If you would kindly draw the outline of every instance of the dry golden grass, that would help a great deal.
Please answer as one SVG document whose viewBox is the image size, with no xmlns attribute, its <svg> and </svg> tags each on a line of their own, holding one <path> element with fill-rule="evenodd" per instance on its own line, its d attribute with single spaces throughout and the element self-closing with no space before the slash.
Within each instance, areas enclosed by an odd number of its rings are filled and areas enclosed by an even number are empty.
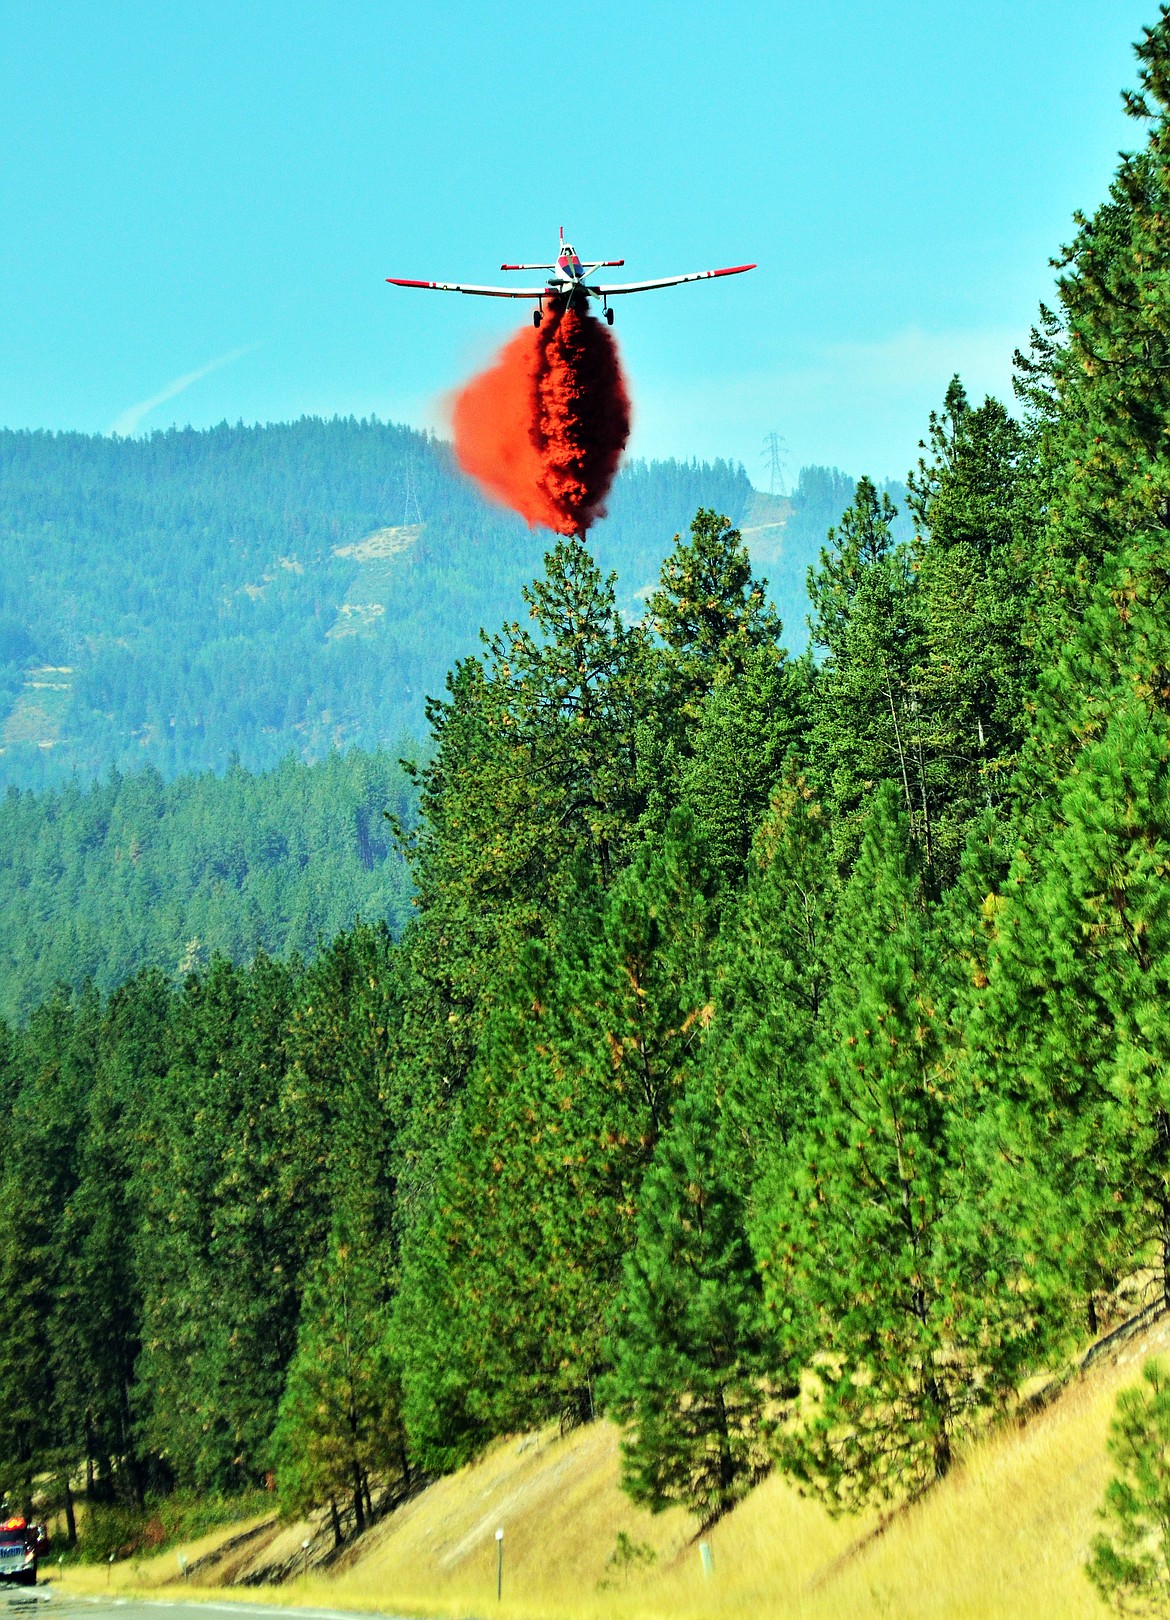
<svg viewBox="0 0 1170 1620">
<path fill-rule="evenodd" d="M 619 1490 L 617 1432 L 603 1423 L 560 1437 L 553 1432 L 500 1442 L 473 1465 L 437 1483 L 385 1520 L 330 1569 L 275 1587 L 233 1589 L 233 1596 L 294 1607 L 304 1604 L 449 1617 L 494 1614 L 505 1620 L 727 1620 L 750 1616 L 773 1620 L 1100 1620 L 1107 1612 L 1082 1573 L 1108 1471 L 1105 1441 L 1117 1391 L 1135 1380 L 1147 1354 L 1170 1354 L 1170 1324 L 1162 1322 L 1122 1349 L 1116 1361 L 1097 1365 L 1024 1428 L 1008 1426 L 973 1446 L 950 1479 L 875 1535 L 876 1521 L 835 1520 L 777 1476 L 770 1479 L 708 1536 L 715 1567 L 709 1579 L 702 1571 L 693 1522 L 680 1511 L 655 1518 L 634 1508 Z M 114 1570 L 113 1583 L 119 1591 L 152 1590 L 177 1580 L 175 1550 Z M 623 1570 L 609 1563 L 620 1533 L 655 1550 L 655 1561 Z M 105 1570 L 68 1572 L 67 1589 L 97 1591 L 105 1586 Z M 495 1594 L 496 1526 L 505 1528 L 504 1599 L 497 1606 Z M 252 1567 L 298 1543 L 305 1526 L 294 1526 L 254 1559 Z M 192 1559 L 226 1537 L 219 1532 L 186 1551 Z"/>
<path fill-rule="evenodd" d="M 104 1564 L 72 1565 L 58 1572 L 51 1556 L 45 1573 L 52 1578 L 55 1587 L 87 1594 L 96 1594 L 109 1589 L 123 1593 L 131 1591 L 152 1591 L 180 1580 L 178 1557 L 180 1552 L 192 1563 L 218 1550 L 228 1540 L 268 1523 L 263 1517 L 217 1527 L 201 1537 L 170 1548 L 164 1552 L 127 1559 L 107 1569 Z"/>
</svg>

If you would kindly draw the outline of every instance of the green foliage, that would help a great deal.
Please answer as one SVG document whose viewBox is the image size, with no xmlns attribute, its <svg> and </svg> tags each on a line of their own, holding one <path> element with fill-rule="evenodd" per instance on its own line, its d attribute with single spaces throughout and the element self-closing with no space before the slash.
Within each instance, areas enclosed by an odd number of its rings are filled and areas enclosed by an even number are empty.
<svg viewBox="0 0 1170 1620">
<path fill-rule="evenodd" d="M 836 888 L 825 814 L 802 776 L 779 788 L 755 839 L 746 886 L 722 933 L 716 993 L 716 1012 L 704 1062 L 720 1097 L 722 1153 L 726 1167 L 746 1196 L 760 1171 L 808 1120 L 813 1091 L 810 1074 L 830 980 L 829 943 Z"/>
<path fill-rule="evenodd" d="M 168 784 L 149 768 L 84 789 L 75 785 L 47 794 L 9 792 L 0 806 L 0 1012 L 23 1019 L 62 982 L 77 988 L 89 980 L 107 994 L 144 967 L 157 967 L 175 981 L 206 966 L 217 951 L 243 963 L 261 949 L 275 956 L 308 955 L 360 915 L 401 929 L 410 911 L 410 877 L 395 849 L 386 811 L 410 826 L 416 801 L 413 786 L 393 756 L 350 752 L 308 767 L 287 759 L 268 774 L 253 775 L 236 765 L 223 776 L 184 777 Z"/>
<path fill-rule="evenodd" d="M 374 752 L 421 728 L 426 693 L 441 690 L 445 670 L 475 646 L 477 627 L 509 614 L 533 560 L 532 535 L 518 518 L 484 502 L 456 469 L 449 446 L 410 428 L 354 418 L 163 432 L 136 439 L 7 430 L 0 435 L 0 783 L 37 788 L 152 765 L 165 776 L 225 769 L 236 756 L 251 770 L 270 770 L 289 754 L 308 762 L 354 744 Z M 672 462 L 632 464 L 617 479 L 609 519 L 594 531 L 604 565 L 619 567 L 629 601 L 654 578 L 662 541 L 703 503 L 740 515 L 752 492 L 741 467 Z"/>
<path fill-rule="evenodd" d="M 289 1366 L 272 1443 L 281 1509 L 297 1517 L 326 1501 L 352 1495 L 357 1530 L 364 1528 L 371 1477 L 409 1477 L 397 1376 L 387 1349 L 386 1291 L 375 1260 L 363 1256 L 355 1244 L 337 1238 L 305 1290 L 296 1351 Z"/>
<path fill-rule="evenodd" d="M 627 1425 L 622 1447 L 624 1487 L 635 1501 L 657 1511 L 681 1503 L 706 1526 L 728 1511 L 770 1467 L 769 1365 L 762 1325 L 762 1292 L 746 1232 L 741 1202 L 719 1169 L 717 1112 L 701 1091 L 683 1100 L 641 1186 L 634 1247 L 626 1257 L 623 1283 L 614 1315 L 614 1367 L 603 1389 L 610 1411 Z"/>
<path fill-rule="evenodd" d="M 931 857 L 948 880 L 955 875 L 969 831 L 985 810 L 1002 811 L 1020 757 L 1038 671 L 1035 644 L 1040 628 L 1044 500 L 1035 425 L 1019 425 L 994 398 L 972 408 L 957 376 L 948 387 L 943 413 L 931 415 L 928 450 L 911 485 L 911 499 L 920 529 L 915 569 L 922 619 L 916 698 L 924 716 L 920 731 L 931 820 Z"/>
<path fill-rule="evenodd" d="M 0 977 L 14 1021 L 0 1039 L 0 1482 L 21 1499 L 39 1488 L 133 1517 L 158 1490 L 248 1490 L 274 1468 L 289 1512 L 348 1498 L 360 1529 L 377 1487 L 459 1464 L 502 1432 L 612 1410 L 624 1424 L 626 1489 L 653 1508 L 680 1502 L 710 1523 L 775 1460 L 838 1509 L 916 1495 L 948 1471 L 961 1439 L 1061 1361 L 1135 1279 L 1170 1300 L 1170 643 L 1167 638 L 1170 9 L 1140 45 L 1146 148 L 1123 159 L 1110 200 L 1080 228 L 1022 374 L 1023 420 L 951 381 L 907 493 L 806 468 L 792 497 L 756 502 L 736 468 L 634 467 L 615 491 L 613 528 L 553 546 L 516 619 L 466 657 L 471 610 L 511 602 L 532 541 L 455 483 L 441 445 L 375 424 L 303 424 L 117 443 L 0 434 L 1 518 L 28 602 L 0 565 L 0 687 L 8 770 L 27 771 L 18 736 L 39 667 L 82 764 L 136 732 L 137 759 L 221 764 L 226 728 L 313 756 L 406 714 L 428 659 L 456 657 L 423 760 L 401 773 L 380 753 L 171 781 L 152 770 L 0 806 Z M 1134 1589 L 1151 1556 L 1139 1494 L 1158 1472 L 1162 1373 L 1119 1419 L 1133 1477 L 1110 1497 L 1126 1511 L 1094 1575 Z M 800 559 L 833 522 L 810 582 L 814 652 L 792 663 L 741 531 Z M 86 635 L 61 610 L 62 557 L 99 524 L 120 564 L 77 585 Z M 352 542 L 395 519 L 408 468 L 428 521 L 397 553 L 362 562 Z M 64 465 L 55 516 L 34 475 Z M 678 529 L 654 588 L 657 547 Z"/>
<path fill-rule="evenodd" d="M 711 859 L 727 886 L 735 888 L 743 881 L 753 837 L 788 758 L 801 750 L 806 738 L 810 675 L 808 663 L 789 664 L 770 643 L 749 651 L 739 672 L 724 666 L 702 703 L 682 770 L 681 797 L 693 811 L 703 831 Z"/>
<path fill-rule="evenodd" d="M 626 1531 L 618 1531 L 614 1550 L 606 1560 L 606 1569 L 622 1576 L 623 1584 L 627 1584 L 631 1571 L 650 1566 L 656 1561 L 656 1551 L 648 1544 L 636 1542 Z M 611 1580 L 606 1579 L 599 1583 L 602 1587 L 613 1584 Z"/>
<path fill-rule="evenodd" d="M 227 1497 L 205 1492 L 173 1491 L 162 1494 L 150 1493 L 142 1507 L 97 1502 L 89 1504 L 79 1527 L 79 1539 L 74 1555 L 81 1563 L 105 1564 L 109 1559 L 151 1555 L 181 1543 L 193 1541 L 220 1527 L 271 1514 L 274 1500 L 266 1490 L 257 1489 Z"/>
<path fill-rule="evenodd" d="M 1017 1365 L 1014 1336 L 995 1337 L 977 1309 L 969 1323 L 949 1265 L 948 1223 L 962 1188 L 951 1178 L 946 1060 L 930 964 L 934 953 L 919 874 L 893 784 L 877 795 L 860 855 L 836 913 L 833 944 L 833 982 L 810 1122 L 791 1149 L 779 1153 L 755 1220 L 774 1328 L 793 1372 L 807 1375 L 797 1423 L 784 1438 L 788 1466 L 836 1508 L 925 1488 L 951 1467 L 954 1435 L 969 1413 L 1010 1390 Z"/>
<path fill-rule="evenodd" d="M 424 1467 L 451 1462 L 488 1434 L 557 1417 L 570 1422 L 595 1415 L 595 1382 L 605 1366 L 604 1325 L 620 1276 L 621 1256 L 630 1245 L 637 1188 L 697 1055 L 710 1010 L 709 960 L 715 921 L 710 882 L 689 816 L 680 811 L 659 846 L 644 847 L 604 899 L 581 892 L 557 949 L 531 947 L 486 1028 L 481 1053 L 444 1146 L 427 1219 L 407 1246 L 394 1335 L 403 1362 L 408 1431 Z"/>
<path fill-rule="evenodd" d="M 1164 1277 L 1170 1232 L 1170 1097 L 1166 1085 L 1166 993 L 1170 940 L 1165 874 L 1170 866 L 1170 830 L 1166 817 L 1170 740 L 1164 719 L 1131 702 L 1116 712 L 1101 738 L 1083 749 L 1052 810 L 1043 845 L 1016 858 L 1003 897 L 993 903 L 995 933 L 983 1010 L 975 1030 L 992 1135 L 992 1198 L 1003 1203 L 1002 1225 L 1026 1233 L 1033 1260 L 1070 1313 L 1090 1309 L 1093 1295 L 1110 1290 L 1140 1254 Z M 1012 1142 L 1011 1157 L 995 1154 L 995 1139 Z"/>
<path fill-rule="evenodd" d="M 1168 564 L 1161 494 L 1167 476 L 1164 447 L 1151 419 L 1161 396 L 1164 298 L 1156 267 L 1166 250 L 1165 180 L 1170 16 L 1165 14 L 1139 47 L 1144 88 L 1130 110 L 1152 123 L 1146 150 L 1123 159 L 1111 200 L 1092 221 L 1083 221 L 1060 284 L 1064 324 L 1031 374 L 1033 390 L 1045 386 L 1045 455 L 1054 492 L 1047 539 L 1056 589 L 1046 616 L 1050 656 L 1027 749 L 1017 850 L 1007 882 L 991 907 L 995 933 L 976 1039 L 976 1080 L 996 1119 L 983 1155 L 1004 1228 L 1023 1233 L 1060 1317 L 1095 1317 L 1096 1301 L 1139 1263 L 1152 1264 L 1163 1289 L 1170 1220 L 1165 1034 L 1168 705 L 1170 656 L 1163 603 Z"/>
<path fill-rule="evenodd" d="M 698 703 L 721 671 L 734 679 L 752 653 L 764 649 L 774 652 L 782 626 L 765 597 L 767 581 L 755 581 L 746 547 L 726 517 L 701 509 L 691 524 L 689 542 L 677 536 L 675 548 L 663 564 L 660 585 L 649 601 L 649 623 L 663 644 L 673 705 L 688 722 L 696 717 Z"/>
<path fill-rule="evenodd" d="M 150 1100 L 139 1175 L 143 1205 L 141 1244 L 143 1269 L 142 1350 L 136 1371 L 147 1408 L 141 1431 L 150 1448 L 169 1458 L 181 1483 L 232 1491 L 257 1482 L 270 1466 L 269 1443 L 287 1365 L 295 1343 L 301 1278 L 307 1261 L 275 1195 L 279 1159 L 279 1097 L 294 979 L 291 970 L 260 955 L 246 972 L 218 959 L 202 980 L 192 980 L 175 1009 L 170 1068 Z"/>
<path fill-rule="evenodd" d="M 892 531 L 895 509 L 889 497 L 863 477 L 838 529 L 832 530 L 818 570 L 809 570 L 809 592 L 813 607 L 813 643 L 826 654 L 814 692 L 810 752 L 832 816 L 839 860 L 850 862 L 855 855 L 870 800 L 881 782 L 897 782 L 915 835 L 930 856 L 930 817 L 917 675 L 922 651 L 921 605 L 908 547 L 895 543 Z"/>
<path fill-rule="evenodd" d="M 0 1387 L 0 1468 L 6 1493 L 24 1507 L 31 1505 L 34 1479 L 59 1470 L 58 1444 L 77 1413 L 59 1382 L 66 1364 L 64 1336 L 87 1328 L 73 1313 L 85 1299 L 62 1311 L 62 1296 L 70 1281 L 65 1228 L 66 1212 L 77 1191 L 87 1095 L 94 1070 L 95 997 L 88 995 L 77 1007 L 62 993 L 37 1012 L 20 1050 L 4 1054 L 18 1066 L 19 1086 L 7 1124 L 0 1206 L 5 1216 L 0 1232 Z"/>
<path fill-rule="evenodd" d="M 1103 1597 L 1125 1613 L 1157 1615 L 1170 1612 L 1170 1386 L 1165 1365 L 1150 1359 L 1142 1369 L 1143 1385 L 1119 1393 L 1108 1446 L 1115 1472 L 1107 1488 L 1100 1515 L 1109 1528 L 1095 1538 L 1086 1573 Z"/>
</svg>

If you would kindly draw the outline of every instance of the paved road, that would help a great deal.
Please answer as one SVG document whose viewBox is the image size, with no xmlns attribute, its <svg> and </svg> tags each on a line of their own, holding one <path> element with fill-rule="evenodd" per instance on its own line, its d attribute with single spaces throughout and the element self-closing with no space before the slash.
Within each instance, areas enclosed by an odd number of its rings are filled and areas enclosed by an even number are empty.
<svg viewBox="0 0 1170 1620">
<path fill-rule="evenodd" d="M 149 1600 L 129 1599 L 116 1596 L 81 1596 L 54 1591 L 51 1583 L 45 1582 L 34 1588 L 0 1587 L 0 1620 L 208 1620 L 209 1615 L 232 1616 L 237 1620 L 333 1620 L 356 1620 L 353 1612 L 311 1607 L 295 1608 L 220 1601 L 194 1602 L 161 1599 Z M 372 1616 L 368 1620 L 402 1620 L 402 1616 Z"/>
</svg>

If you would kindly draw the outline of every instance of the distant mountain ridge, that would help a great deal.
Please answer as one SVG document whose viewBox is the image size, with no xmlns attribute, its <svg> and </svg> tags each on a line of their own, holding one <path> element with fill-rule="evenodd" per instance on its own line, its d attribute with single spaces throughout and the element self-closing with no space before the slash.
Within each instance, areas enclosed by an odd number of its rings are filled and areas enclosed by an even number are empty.
<svg viewBox="0 0 1170 1620">
<path fill-rule="evenodd" d="M 139 439 L 0 429 L 0 785 L 41 786 L 150 764 L 168 778 L 189 770 L 223 770 L 234 757 L 250 770 L 269 769 L 288 754 L 310 762 L 339 747 L 395 748 L 404 735 L 422 733 L 425 695 L 441 692 L 450 664 L 478 647 L 478 630 L 515 616 L 521 586 L 537 573 L 550 538 L 484 501 L 454 466 L 448 444 L 424 433 L 374 420 L 306 418 L 294 423 L 161 432 Z M 638 614 L 674 536 L 703 505 L 743 522 L 785 621 L 789 647 L 804 646 L 804 573 L 854 486 L 834 469 L 805 469 L 793 497 L 774 499 L 754 491 L 742 467 L 724 461 L 627 464 L 612 491 L 609 516 L 589 536 L 602 567 L 616 569 L 623 609 Z"/>
</svg>

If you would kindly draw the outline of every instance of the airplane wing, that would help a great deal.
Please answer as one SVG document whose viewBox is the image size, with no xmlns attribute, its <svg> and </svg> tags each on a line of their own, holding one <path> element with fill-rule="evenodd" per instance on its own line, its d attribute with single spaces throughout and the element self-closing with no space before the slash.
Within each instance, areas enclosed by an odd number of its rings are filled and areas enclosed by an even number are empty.
<svg viewBox="0 0 1170 1620">
<path fill-rule="evenodd" d="M 745 272 L 756 268 L 756 264 L 746 264 L 737 266 L 704 271 L 646 281 L 621 284 L 599 285 L 590 284 L 592 291 L 607 296 L 632 293 L 706 279 L 716 278 Z"/>
<path fill-rule="evenodd" d="M 432 290 L 438 290 L 493 297 L 541 299 L 551 296 L 549 288 L 507 288 L 465 284 L 453 284 L 397 278 L 386 278 L 387 282 L 394 285 Z"/>
</svg>

